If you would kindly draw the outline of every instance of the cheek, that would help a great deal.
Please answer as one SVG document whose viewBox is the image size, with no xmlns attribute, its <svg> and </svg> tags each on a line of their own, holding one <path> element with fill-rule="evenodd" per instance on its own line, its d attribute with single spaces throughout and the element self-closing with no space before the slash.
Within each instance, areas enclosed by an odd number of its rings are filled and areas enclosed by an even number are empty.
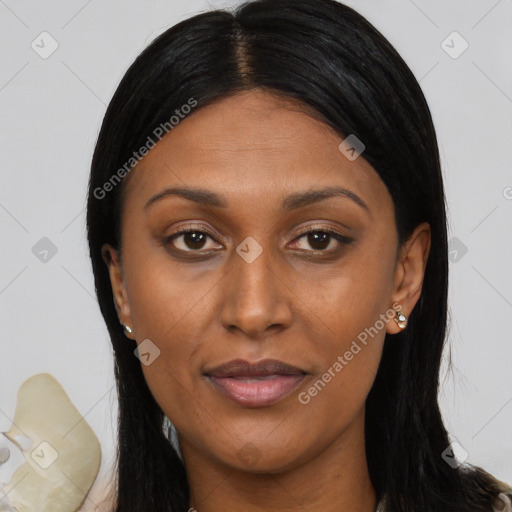
<svg viewBox="0 0 512 512">
<path fill-rule="evenodd" d="M 190 272 L 190 264 L 172 262 L 163 248 L 154 248 L 147 251 L 144 255 L 140 255 L 136 252 L 126 258 L 125 268 L 132 320 L 137 333 L 142 337 L 158 340 L 164 344 L 173 339 L 173 335 L 197 324 L 198 320 L 202 317 L 205 306 L 208 302 L 208 294 L 219 280 L 219 276 L 206 269 L 201 272 Z"/>
<path fill-rule="evenodd" d="M 316 330 L 325 334 L 318 338 L 310 349 L 318 363 L 317 370 L 303 389 L 299 390 L 297 398 L 299 403 L 299 417 L 301 423 L 316 432 L 323 432 L 326 439 L 331 439 L 353 422 L 363 409 L 368 394 L 374 382 L 380 362 L 385 335 L 385 322 L 380 315 L 385 313 L 386 307 L 380 308 L 375 304 L 376 291 L 374 287 L 356 280 L 352 276 L 335 280 L 327 292 L 330 301 L 319 300 L 318 308 L 311 308 L 319 312 L 317 324 L 323 324 L 326 328 Z"/>
<path fill-rule="evenodd" d="M 311 320 L 324 325 L 326 336 L 331 339 L 349 340 L 355 337 L 366 328 L 370 328 L 391 306 L 390 300 L 393 286 L 394 261 L 389 241 L 385 244 L 374 240 L 362 243 L 340 260 L 339 264 L 325 269 L 318 267 L 313 272 L 312 267 L 302 269 L 293 291 L 310 310 Z M 379 330 L 383 327 L 379 322 Z"/>
<path fill-rule="evenodd" d="M 125 256 L 125 270 L 132 321 L 139 345 L 144 340 L 150 340 L 149 351 L 152 355 L 150 364 L 141 364 L 142 371 L 156 401 L 170 418 L 188 411 L 189 415 L 198 415 L 201 411 L 194 411 L 194 402 L 196 398 L 193 394 L 198 368 L 194 367 L 197 352 L 207 339 L 206 327 L 207 319 L 212 317 L 213 298 L 217 286 L 222 284 L 217 274 L 207 270 L 195 274 L 192 280 L 190 271 L 185 271 L 183 264 L 170 263 L 162 249 L 156 249 L 153 254 L 150 249 L 141 254 L 134 252 Z"/>
<path fill-rule="evenodd" d="M 349 411 L 361 406 L 373 383 L 379 364 L 386 331 L 386 322 L 392 318 L 394 311 L 391 307 L 390 298 L 393 282 L 393 262 L 389 246 L 371 250 L 358 250 L 339 267 L 331 271 L 329 276 L 321 276 L 306 273 L 295 290 L 298 296 L 303 297 L 304 306 L 302 315 L 307 315 L 317 327 L 309 332 L 310 339 L 314 341 L 313 351 L 321 362 L 317 376 L 320 380 L 314 389 L 307 390 L 305 400 L 321 394 L 323 398 L 316 400 L 318 408 L 323 401 L 324 406 L 332 401 L 343 399 Z M 318 333 L 316 339 L 312 332 Z"/>
</svg>

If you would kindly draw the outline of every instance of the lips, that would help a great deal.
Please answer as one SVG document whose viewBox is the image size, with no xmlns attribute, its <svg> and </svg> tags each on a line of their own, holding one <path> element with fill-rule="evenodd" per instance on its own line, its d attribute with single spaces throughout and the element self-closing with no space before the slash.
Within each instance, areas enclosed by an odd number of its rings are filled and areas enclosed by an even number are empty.
<svg viewBox="0 0 512 512">
<path fill-rule="evenodd" d="M 252 364 L 244 360 L 236 359 L 205 372 L 206 375 L 217 377 L 261 377 L 273 375 L 298 375 L 305 374 L 306 372 L 294 366 L 289 365 L 281 361 L 270 359 L 263 360 L 259 362 Z"/>
<path fill-rule="evenodd" d="M 304 370 L 277 360 L 269 359 L 252 364 L 244 360 L 236 359 L 204 372 L 204 374 L 216 390 L 238 404 L 245 407 L 261 407 L 273 404 L 284 398 L 299 386 L 307 374 Z"/>
</svg>

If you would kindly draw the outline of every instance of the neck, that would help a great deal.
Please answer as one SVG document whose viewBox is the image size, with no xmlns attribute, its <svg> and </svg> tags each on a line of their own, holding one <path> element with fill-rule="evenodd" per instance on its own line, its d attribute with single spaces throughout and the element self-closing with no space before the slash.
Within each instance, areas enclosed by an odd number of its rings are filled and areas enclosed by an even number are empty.
<svg viewBox="0 0 512 512">
<path fill-rule="evenodd" d="M 180 442 L 190 487 L 190 508 L 199 512 L 235 511 L 254 512 L 304 512 L 304 510 L 321 510 L 325 512 L 375 512 L 377 505 L 376 494 L 370 479 L 366 459 L 364 436 L 364 411 L 347 429 L 321 452 L 311 456 L 308 452 L 314 451 L 315 447 L 302 447 L 301 461 L 295 461 L 291 469 L 275 472 L 255 473 L 234 468 L 204 455 L 189 444 L 183 437 Z"/>
</svg>

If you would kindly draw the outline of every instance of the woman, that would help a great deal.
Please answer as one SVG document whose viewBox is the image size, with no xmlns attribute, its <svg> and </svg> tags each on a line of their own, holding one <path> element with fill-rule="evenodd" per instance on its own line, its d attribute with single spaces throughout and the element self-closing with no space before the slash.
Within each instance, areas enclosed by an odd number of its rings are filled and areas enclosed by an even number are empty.
<svg viewBox="0 0 512 512">
<path fill-rule="evenodd" d="M 381 34 L 352 9 L 331 0 L 264 0 L 245 3 L 234 13 L 215 11 L 192 17 L 164 32 L 139 56 L 124 76 L 107 110 L 93 157 L 88 200 L 88 236 L 98 298 L 113 343 L 119 400 L 119 449 L 116 511 L 213 511 L 330 510 L 443 512 L 501 510 L 510 505 L 512 489 L 483 470 L 456 459 L 442 420 L 437 399 L 439 369 L 445 338 L 448 284 L 447 241 L 443 185 L 434 126 L 421 89 L 407 66 Z M 173 425 L 173 443 L 163 431 L 167 417 Z"/>
</svg>

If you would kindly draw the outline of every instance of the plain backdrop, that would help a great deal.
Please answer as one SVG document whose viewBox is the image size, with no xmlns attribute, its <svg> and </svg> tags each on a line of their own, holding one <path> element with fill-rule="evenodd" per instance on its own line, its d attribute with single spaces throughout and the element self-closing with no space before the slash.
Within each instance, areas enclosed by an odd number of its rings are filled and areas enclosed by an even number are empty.
<svg viewBox="0 0 512 512">
<path fill-rule="evenodd" d="M 123 74 L 141 50 L 168 27 L 198 12 L 236 4 L 201 0 L 69 1 L 0 0 L 0 128 L 1 132 L 0 199 L 1 264 L 0 269 L 0 431 L 8 430 L 14 416 L 17 389 L 25 379 L 39 372 L 50 372 L 62 385 L 102 442 L 103 464 L 96 488 L 110 480 L 117 410 L 110 343 L 95 296 L 85 234 L 85 198 L 91 157 L 105 109 Z M 438 134 L 449 210 L 451 323 L 449 334 L 453 371 L 446 372 L 449 353 L 445 353 L 440 396 L 446 424 L 455 439 L 469 453 L 469 462 L 482 466 L 502 480 L 512 483 L 512 268 L 512 0 L 353 0 L 346 2 L 368 18 L 395 46 L 418 78 L 429 103 Z M 37 256 L 38 244 L 49 244 L 45 237 L 55 246 L 45 262 Z M 58 45 L 52 54 L 45 57 L 32 48 L 43 37 L 47 51 Z"/>
</svg>

